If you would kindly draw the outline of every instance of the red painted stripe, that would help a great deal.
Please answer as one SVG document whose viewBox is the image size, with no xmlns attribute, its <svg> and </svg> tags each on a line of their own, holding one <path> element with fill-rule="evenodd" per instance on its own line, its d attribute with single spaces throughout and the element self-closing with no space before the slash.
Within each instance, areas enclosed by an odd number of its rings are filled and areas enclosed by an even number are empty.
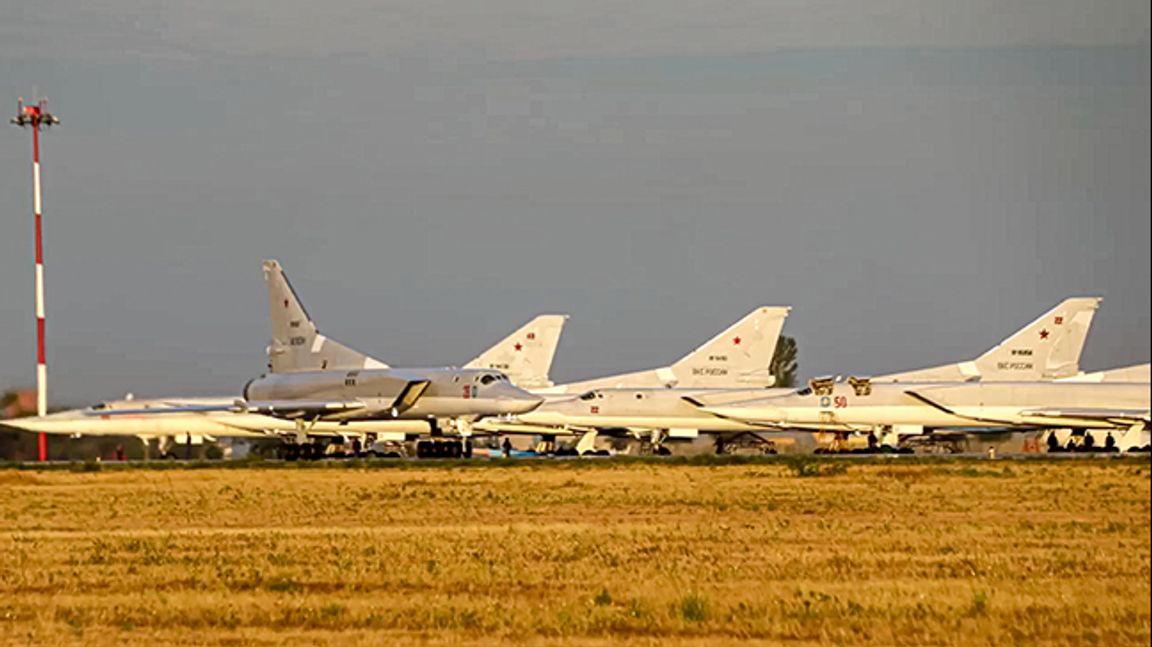
<svg viewBox="0 0 1152 647">
<path fill-rule="evenodd" d="M 39 119 L 34 119 L 32 123 L 33 141 L 33 146 L 34 162 L 39 164 Z"/>
<path fill-rule="evenodd" d="M 35 242 L 35 262 L 38 266 L 43 264 L 43 252 L 42 229 L 42 215 L 38 213 L 34 216 Z"/>
<path fill-rule="evenodd" d="M 41 364 L 46 364 L 45 341 L 45 318 L 37 318 L 37 333 L 38 363 Z"/>
</svg>

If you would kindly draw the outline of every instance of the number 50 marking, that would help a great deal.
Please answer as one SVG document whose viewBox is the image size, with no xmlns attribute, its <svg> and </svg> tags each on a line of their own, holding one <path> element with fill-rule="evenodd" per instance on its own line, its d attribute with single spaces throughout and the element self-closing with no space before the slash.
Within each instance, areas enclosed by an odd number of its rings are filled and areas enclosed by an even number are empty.
<svg viewBox="0 0 1152 647">
<path fill-rule="evenodd" d="M 834 408 L 846 408 L 848 405 L 848 398 L 845 396 L 836 396 L 833 400 Z"/>
</svg>

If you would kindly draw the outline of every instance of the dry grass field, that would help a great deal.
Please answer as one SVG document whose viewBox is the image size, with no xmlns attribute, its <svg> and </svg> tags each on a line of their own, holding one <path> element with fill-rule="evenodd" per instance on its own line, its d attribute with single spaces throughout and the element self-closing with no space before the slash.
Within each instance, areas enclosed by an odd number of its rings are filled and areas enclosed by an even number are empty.
<svg viewBox="0 0 1152 647">
<path fill-rule="evenodd" d="M 56 471 L 0 470 L 0 645 L 307 644 L 355 645 L 468 643 L 713 644 L 743 641 L 808 644 L 1150 644 L 1150 472 L 1147 460 L 1097 460 L 690 465 L 609 462 L 519 465 L 495 468 L 408 466 L 404 469 L 251 469 Z"/>
</svg>

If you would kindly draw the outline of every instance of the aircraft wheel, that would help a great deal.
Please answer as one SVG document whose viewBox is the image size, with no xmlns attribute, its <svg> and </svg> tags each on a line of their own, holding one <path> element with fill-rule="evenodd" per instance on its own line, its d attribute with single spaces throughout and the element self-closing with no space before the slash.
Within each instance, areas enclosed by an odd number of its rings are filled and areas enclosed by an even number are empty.
<svg viewBox="0 0 1152 647">
<path fill-rule="evenodd" d="M 669 456 L 673 453 L 668 448 L 662 445 L 658 445 L 654 450 L 654 454 L 661 456 Z"/>
</svg>

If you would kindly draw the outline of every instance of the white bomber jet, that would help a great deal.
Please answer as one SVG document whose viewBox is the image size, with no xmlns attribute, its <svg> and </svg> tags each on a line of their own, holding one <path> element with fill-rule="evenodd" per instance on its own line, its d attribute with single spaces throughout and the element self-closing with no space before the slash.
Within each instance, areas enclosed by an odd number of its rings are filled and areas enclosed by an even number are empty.
<svg viewBox="0 0 1152 647">
<path fill-rule="evenodd" d="M 1044 382 L 936 382 L 874 383 L 867 379 L 851 378 L 844 382 L 827 378 L 812 380 L 809 386 L 784 395 L 779 394 L 723 404 L 702 404 L 701 410 L 729 420 L 762 426 L 867 430 L 885 426 L 911 426 L 923 428 L 1006 429 L 1026 430 L 1060 427 L 1123 431 L 1117 449 L 1124 450 L 1146 445 L 1145 436 L 1151 424 L 1149 383 L 1048 381 Z"/>
<path fill-rule="evenodd" d="M 298 300 L 277 260 L 267 260 L 263 265 L 268 287 L 274 341 L 268 348 L 269 372 L 249 382 L 244 388 L 244 400 L 236 403 L 241 411 L 306 422 L 368 420 L 426 420 L 436 430 L 444 421 L 465 433 L 473 422 L 482 416 L 524 413 L 536 407 L 543 399 L 511 384 L 504 372 L 482 368 L 418 368 L 396 369 L 322 336 Z"/>
<path fill-rule="evenodd" d="M 278 261 L 268 260 L 262 264 L 268 292 L 272 342 L 267 349 L 270 373 L 292 373 L 343 369 L 352 370 L 390 368 L 384 362 L 343 345 L 322 335 L 300 300 Z M 516 386 L 527 389 L 551 387 L 550 371 L 562 331 L 568 319 L 565 314 L 545 314 L 536 317 L 478 356 L 461 367 L 467 369 L 500 371 Z"/>
<path fill-rule="evenodd" d="M 626 429 L 635 433 L 647 433 L 656 446 L 664 438 L 692 439 L 705 432 L 724 440 L 738 434 L 779 429 L 779 425 L 767 425 L 762 422 L 718 417 L 703 408 L 747 399 L 793 393 L 793 389 L 605 388 L 593 388 L 574 398 L 547 402 L 530 413 L 517 416 L 518 422 L 526 426 L 550 427 L 578 431 L 590 429 Z M 938 381 L 948 382 L 1044 379 L 1078 375 L 1079 359 L 1092 319 L 1100 300 L 1094 297 L 1067 299 L 977 358 L 963 362 L 874 378 L 873 382 L 898 382 L 915 376 L 935 376 Z"/>
<path fill-rule="evenodd" d="M 271 411 L 249 410 L 247 403 L 240 403 L 234 398 L 193 398 L 178 397 L 146 400 L 126 399 L 101 403 L 85 409 L 62 412 L 42 417 L 5 421 L 8 425 L 30 431 L 74 435 L 135 435 L 142 438 L 181 438 L 264 437 L 270 434 L 302 437 L 299 416 L 272 415 Z M 368 370 L 385 369 L 386 364 L 322 336 L 304 310 L 277 261 L 267 261 L 264 266 L 268 290 L 273 341 L 268 350 L 271 370 L 286 373 L 338 371 L 339 386 L 347 388 Z M 459 369 L 432 369 L 450 372 L 451 392 L 470 402 L 455 413 L 475 414 L 478 409 L 466 405 L 484 405 L 478 396 L 482 387 L 502 381 L 505 374 L 523 386 L 550 387 L 549 371 L 567 315 L 540 315 Z M 381 440 L 398 440 L 430 431 L 428 418 L 346 420 L 341 418 L 324 420 L 322 414 L 307 422 L 306 436 L 353 436 L 371 434 Z M 522 392 L 518 397 L 528 403 L 540 400 Z M 472 377 L 466 392 L 462 383 L 464 376 Z"/>
</svg>

